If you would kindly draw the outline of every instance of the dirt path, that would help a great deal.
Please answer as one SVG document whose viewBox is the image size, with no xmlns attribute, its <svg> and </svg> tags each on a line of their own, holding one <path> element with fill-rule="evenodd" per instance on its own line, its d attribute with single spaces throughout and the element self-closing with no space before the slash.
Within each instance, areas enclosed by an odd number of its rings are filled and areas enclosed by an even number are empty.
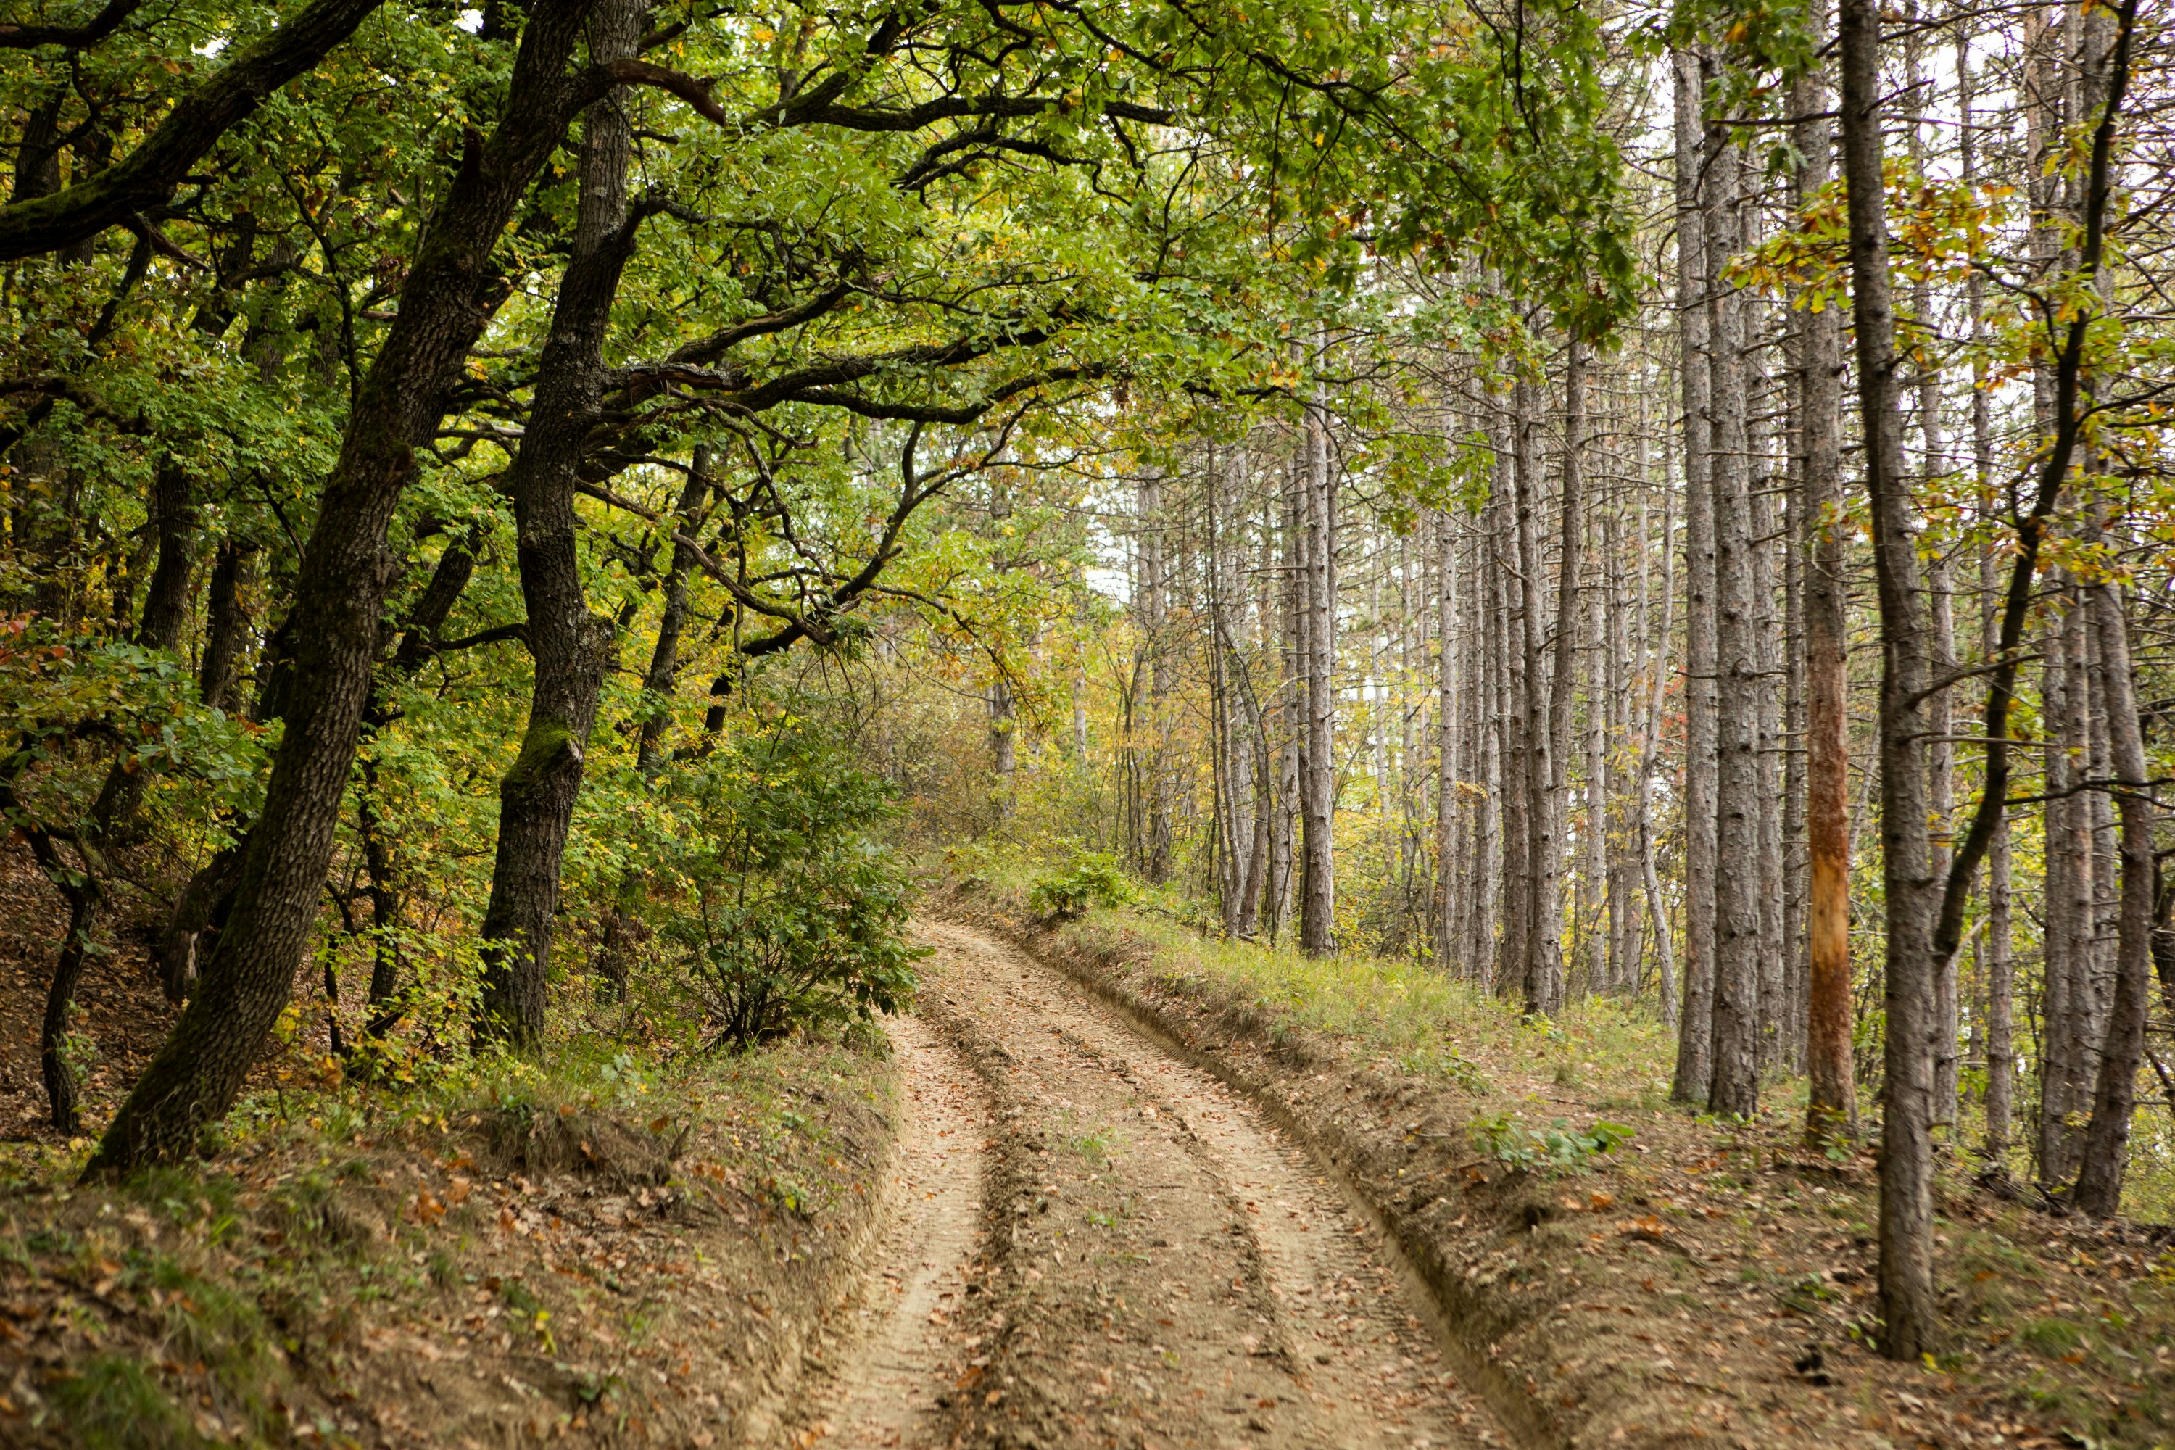
<svg viewBox="0 0 2175 1450">
<path fill-rule="evenodd" d="M 1133 1032 L 1068 981 L 995 941 L 963 927 L 926 921 L 918 930 L 935 951 L 922 999 L 925 1018 L 979 1067 L 996 1115 L 986 1175 L 970 1154 L 935 1160 L 907 1134 L 906 1172 L 922 1174 L 920 1217 L 903 1216 L 884 1250 L 901 1289 L 861 1350 L 845 1350 L 826 1416 L 836 1430 L 823 1444 L 1042 1447 L 1347 1447 L 1504 1445 L 1507 1439 L 1449 1371 L 1378 1248 L 1333 1187 L 1249 1105 Z M 959 1136 L 974 1098 L 917 1024 L 902 1024 L 898 1034 L 920 1102 Z M 957 1225 L 970 1191 L 944 1173 L 988 1183 L 984 1255 L 965 1247 Z M 963 1272 L 964 1324 L 945 1309 L 941 1287 Z M 925 1413 L 924 1386 L 947 1415 Z"/>
<path fill-rule="evenodd" d="M 788 1417 L 801 1426 L 795 1444 L 820 1443 L 849 1450 L 941 1443 L 940 1403 L 947 1367 L 959 1356 L 962 1316 L 973 1255 L 982 1238 L 982 1207 L 989 1119 L 987 1088 L 957 1050 L 920 1020 L 904 1017 L 889 1026 L 904 1078 L 901 1117 L 871 1269 L 838 1325 L 812 1384 L 807 1414 Z"/>
</svg>

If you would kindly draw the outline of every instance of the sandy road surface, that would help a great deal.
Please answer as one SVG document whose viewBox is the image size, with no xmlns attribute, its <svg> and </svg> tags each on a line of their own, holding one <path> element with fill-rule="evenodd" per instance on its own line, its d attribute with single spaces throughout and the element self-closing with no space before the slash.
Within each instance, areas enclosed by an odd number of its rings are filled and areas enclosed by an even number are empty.
<svg viewBox="0 0 2175 1450">
<path fill-rule="evenodd" d="M 890 1036 L 902 1063 L 904 1086 L 897 1150 L 887 1178 L 883 1222 L 870 1267 L 826 1349 L 800 1414 L 789 1416 L 799 1442 L 860 1449 L 942 1443 L 947 1436 L 939 1399 L 958 1353 L 973 1256 L 983 1237 L 982 1209 L 989 1125 L 987 1088 L 963 1057 L 925 1022 L 907 1017 L 890 1024 Z"/>
<path fill-rule="evenodd" d="M 922 922 L 918 931 L 933 948 L 918 1022 L 897 1032 L 918 1109 L 904 1124 L 901 1160 L 909 1184 L 883 1248 L 859 1344 L 841 1346 L 822 1406 L 826 1445 L 1047 1447 L 1348 1447 L 1508 1445 L 1507 1437 L 1448 1369 L 1380 1249 L 1334 1187 L 1249 1104 L 1137 1034 L 1071 982 L 985 935 L 952 924 Z M 963 1081 L 960 1054 L 978 1069 L 979 1083 Z M 980 1238 L 971 1244 L 961 1225 L 972 1216 Z"/>
</svg>

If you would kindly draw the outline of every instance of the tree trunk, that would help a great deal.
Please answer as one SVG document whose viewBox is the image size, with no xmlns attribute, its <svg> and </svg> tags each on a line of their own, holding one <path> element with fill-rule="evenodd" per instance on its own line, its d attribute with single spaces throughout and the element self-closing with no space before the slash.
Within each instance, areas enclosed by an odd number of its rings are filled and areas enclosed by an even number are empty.
<svg viewBox="0 0 2175 1450">
<path fill-rule="evenodd" d="M 1159 469 L 1146 469 L 1137 485 L 1136 507 L 1139 528 L 1140 596 L 1138 614 L 1141 626 L 1145 685 L 1144 710 L 1148 746 L 1144 758 L 1143 804 L 1145 809 L 1140 856 L 1142 874 L 1153 884 L 1168 881 L 1171 868 L 1172 831 L 1167 777 L 1171 769 L 1166 690 L 1169 676 L 1164 654 L 1173 646 L 1168 634 L 1167 542 L 1162 478 Z"/>
<path fill-rule="evenodd" d="M 1702 83 L 1697 56 L 1682 50 L 1673 53 L 1675 125 L 1679 364 L 1684 405 L 1687 605 L 1685 680 L 1686 735 L 1682 816 L 1685 835 L 1685 907 L 1683 997 L 1672 1096 L 1679 1103 L 1704 1103 L 1713 1070 L 1716 728 L 1715 709 L 1714 521 L 1708 471 L 1712 455 L 1706 252 L 1700 204 Z"/>
<path fill-rule="evenodd" d="M 1935 892 L 1926 769 L 1926 687 L 1929 682 L 1929 631 L 1903 465 L 1893 298 L 1884 202 L 1880 91 L 1880 12 L 1876 0 L 1840 0 L 1841 118 L 1859 390 L 1883 652 L 1879 722 L 1886 927 L 1884 1081 L 1878 1285 L 1884 1355 L 1909 1362 L 1936 1348 L 1938 1319 L 1933 1270 L 1932 1060 Z"/>
<path fill-rule="evenodd" d="M 1753 538 L 1742 301 L 1721 271 L 1742 245 L 1738 181 L 1742 154 L 1718 124 L 1708 129 L 1705 222 L 1713 432 L 1709 470 L 1715 550 L 1716 747 L 1713 1061 L 1706 1103 L 1711 1112 L 1749 1118 L 1758 1111 L 1761 929 L 1760 931 L 1758 703 L 1760 669 L 1754 601 Z"/>
<path fill-rule="evenodd" d="M 208 588 L 206 636 L 199 671 L 199 696 L 206 706 L 231 713 L 240 682 L 241 661 L 250 628 L 250 620 L 243 594 L 250 560 L 255 554 L 254 546 L 229 538 L 219 543 Z"/>
<path fill-rule="evenodd" d="M 1334 861 L 1332 836 L 1335 798 L 1335 708 L 1334 685 L 1336 580 L 1335 541 L 1335 486 L 1329 460 L 1328 419 L 1320 386 L 1306 412 L 1304 493 L 1306 556 L 1304 572 L 1303 623 L 1306 652 L 1306 748 L 1303 758 L 1302 807 L 1301 949 L 1310 956 L 1334 951 Z"/>
<path fill-rule="evenodd" d="M 1804 620 L 1806 836 L 1808 857 L 1806 1051 L 1808 1078 L 1807 1138 L 1816 1147 L 1838 1146 L 1857 1132 L 1849 933 L 1849 867 L 1846 584 L 1841 510 L 1841 322 L 1834 309 L 1794 312 L 1800 332 L 1800 441 L 1804 482 L 1798 545 L 1804 559 Z M 1832 157 L 1826 85 L 1814 73 L 1797 82 L 1791 108 L 1798 115 L 1818 118 L 1797 123 L 1798 196 L 1808 204 L 1829 181 Z"/>
<path fill-rule="evenodd" d="M 1520 627 L 1518 771 L 1510 787 L 1519 792 L 1523 868 L 1517 884 L 1518 955 L 1511 963 L 1513 975 L 1499 985 L 1518 984 L 1526 1013 L 1547 1012 L 1558 967 L 1557 914 L 1552 908 L 1556 886 L 1546 662 L 1546 629 L 1539 521 L 1541 476 L 1534 435 L 1538 427 L 1533 385 L 1521 373 L 1513 391 L 1513 520 Z"/>
<path fill-rule="evenodd" d="M 1009 678 L 1000 674 L 991 687 L 987 701 L 992 765 L 1000 814 L 1008 815 L 1013 797 L 1017 767 L 1016 712 Z"/>
<path fill-rule="evenodd" d="M 2106 706 L 2120 820 L 2120 879 L 2115 981 L 2100 1058 L 2092 1114 L 2084 1134 L 2081 1163 L 2073 1197 L 2076 1206 L 2096 1217 L 2111 1217 L 2119 1210 L 2138 1075 L 2150 1006 L 2154 920 L 2153 798 L 2133 679 L 2127 615 L 2116 585 L 2101 581 L 2090 588 L 2090 608 L 2097 637 L 2099 686 Z"/>
<path fill-rule="evenodd" d="M 2093 898 L 2088 814 L 2079 785 L 2085 749 L 2085 605 L 2072 589 L 2067 609 L 2052 625 L 2042 687 L 2046 741 L 2044 840 L 2045 924 L 2043 934 L 2044 985 L 2038 1144 L 2040 1182 L 2050 1189 L 2067 1182 L 2075 1172 L 2080 1146 L 2078 1114 L 2084 1110 L 2091 1038 L 2091 919 Z"/>
<path fill-rule="evenodd" d="M 1986 934 L 1981 955 L 1985 994 L 1984 1052 L 1986 1081 L 1984 1155 L 1999 1172 L 2011 1141 L 2016 1063 L 2014 1042 L 2010 840 L 2007 812 L 2003 807 L 1993 826 L 1987 850 Z M 1993 425 L 1983 348 L 1986 338 L 1985 278 L 1975 267 L 1966 278 L 1965 293 L 1974 348 L 1972 403 L 1973 462 L 1979 516 L 1990 523 L 1996 516 Z M 1978 183 L 1974 80 L 1970 57 L 1970 35 L 1966 27 L 1956 39 L 1961 181 L 1974 191 Z M 1979 550 L 1980 630 L 1982 656 L 1992 658 L 2000 649 L 1997 549 L 1989 540 Z"/>
<path fill-rule="evenodd" d="M 1782 539 L 1784 606 L 1780 644 L 1785 685 L 1782 720 L 1782 923 L 1777 962 L 1783 978 L 1780 1058 L 1786 1072 L 1804 1073 L 1806 1066 L 1808 860 L 1806 854 L 1804 584 L 1812 533 L 1805 520 L 1806 507 L 1804 309 L 1792 305 L 1784 314 L 1786 453 Z M 1794 176 L 1791 193 L 1794 200 L 1802 176 Z M 1794 86 L 1790 102 L 1795 110 L 1800 91 Z"/>
<path fill-rule="evenodd" d="M 501 122 L 490 140 L 471 151 L 429 224 L 401 292 L 401 307 L 361 386 L 296 579 L 293 682 L 284 701 L 285 728 L 259 819 L 249 838 L 234 904 L 203 985 L 111 1124 L 85 1173 L 99 1176 L 189 1155 L 203 1129 L 225 1114 L 289 996 L 318 905 L 374 660 L 383 600 L 391 575 L 385 532 L 395 503 L 417 470 L 417 452 L 434 434 L 470 349 L 506 291 L 489 258 L 509 218 L 566 128 L 577 94 L 565 74 L 589 0 L 542 0 L 531 12 L 513 69 Z"/>
<path fill-rule="evenodd" d="M 1954 953 L 1938 953 L 1934 989 L 1934 1123 L 1952 1130 L 1957 1114 L 1960 1014 L 1958 966 Z M 1938 878 L 1946 878 L 1950 854 L 1947 846 L 1954 807 L 1954 749 L 1948 691 L 1938 689 L 1927 702 L 1929 801 L 1934 822 L 1933 869 Z M 1930 350 L 1915 371 L 1923 481 L 1930 495 L 1934 481 L 1947 472 L 1940 367 Z M 1927 567 L 1932 624 L 1930 667 L 1937 678 L 1946 676 L 1954 664 L 1953 594 L 1946 555 L 1940 542 L 1926 538 L 1933 551 Z M 1925 95 L 1920 27 L 1906 26 L 1902 38 L 1905 84 L 1914 95 Z M 1914 113 L 1905 130 L 1912 172 L 1925 174 L 1923 126 Z M 1923 326 L 1933 327 L 1931 286 L 1923 277 L 1912 282 L 1912 310 Z M 1914 103 L 1913 112 L 1929 109 L 1930 99 Z"/>
<path fill-rule="evenodd" d="M 1539 906 L 1539 934 L 1544 945 L 1538 994 L 1529 987 L 1527 1011 L 1550 1015 L 1560 1013 L 1565 1001 L 1566 973 L 1562 951 L 1560 870 L 1569 809 L 1569 763 L 1577 652 L 1578 595 L 1583 518 L 1582 451 L 1586 426 L 1587 350 L 1575 334 L 1568 339 L 1565 373 L 1564 448 L 1559 505 L 1559 567 L 1551 683 L 1547 718 L 1549 771 L 1545 796 L 1547 864 Z"/>
<path fill-rule="evenodd" d="M 568 262 L 560 284 L 525 434 L 508 472 L 517 530 L 517 555 L 534 669 L 530 710 L 518 756 L 500 783 L 500 818 L 490 897 L 483 921 L 483 981 L 476 1026 L 481 1038 L 531 1050 L 541 1041 L 562 862 L 610 648 L 611 624 L 589 610 L 581 577 L 575 490 L 606 382 L 603 342 L 639 218 L 630 219 L 625 184 L 632 150 L 627 88 L 616 89 L 588 110 L 580 157 L 578 215 Z M 595 11 L 588 38 L 593 63 L 633 58 L 644 32 L 649 0 L 604 0 Z"/>
<path fill-rule="evenodd" d="M 162 459 L 155 469 L 150 518 L 158 540 L 157 559 L 144 599 L 136 634 L 137 641 L 153 648 L 172 649 L 179 645 L 192 596 L 198 512 L 191 494 L 191 478 L 173 459 Z"/>
<path fill-rule="evenodd" d="M 1457 958 L 1464 897 L 1462 813 L 1459 790 L 1461 741 L 1457 567 L 1454 524 L 1449 512 L 1430 513 L 1440 582 L 1437 598 L 1438 769 L 1436 779 L 1436 851 L 1438 866 L 1433 953 L 1438 969 L 1449 971 Z M 1462 682 L 1469 692 L 1471 681 Z"/>
<path fill-rule="evenodd" d="M 1666 660 L 1674 631 L 1675 585 L 1675 528 L 1674 493 L 1667 489 L 1668 458 L 1664 450 L 1664 503 L 1659 546 L 1662 568 L 1660 588 L 1661 614 L 1658 630 L 1641 641 L 1646 650 L 1649 688 L 1644 714 L 1640 763 L 1636 779 L 1636 816 L 1640 870 L 1658 963 L 1660 1002 L 1665 1026 L 1679 1027 L 1675 955 L 1670 918 L 1660 884 L 1650 797 L 1661 746 L 1662 725 L 1669 673 Z"/>
<path fill-rule="evenodd" d="M 1282 659 L 1276 709 L 1279 717 L 1276 798 L 1267 887 L 1270 942 L 1282 942 L 1289 928 L 1298 855 L 1296 839 L 1305 740 L 1303 602 L 1304 516 L 1299 483 L 1300 459 L 1294 453 L 1278 503 L 1281 545 L 1278 596 Z"/>
<path fill-rule="evenodd" d="M 1503 869 L 1507 856 L 1502 840 L 1504 785 L 1504 702 L 1508 696 L 1505 675 L 1508 634 L 1495 522 L 1501 506 L 1493 501 L 1483 512 L 1473 546 L 1477 594 L 1471 608 L 1473 647 L 1480 687 L 1469 707 L 1474 722 L 1482 797 L 1477 806 L 1473 856 L 1475 885 L 1471 895 L 1466 927 L 1467 978 L 1485 991 L 1495 987 L 1495 951 L 1505 891 Z M 1496 469 L 1499 483 L 1505 466 L 1499 452 Z"/>
</svg>

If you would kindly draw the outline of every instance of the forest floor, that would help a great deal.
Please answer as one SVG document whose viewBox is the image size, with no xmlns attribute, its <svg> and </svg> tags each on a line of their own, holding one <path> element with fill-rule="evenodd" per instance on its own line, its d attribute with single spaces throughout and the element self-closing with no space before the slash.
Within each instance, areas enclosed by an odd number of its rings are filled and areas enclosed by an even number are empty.
<svg viewBox="0 0 2175 1450">
<path fill-rule="evenodd" d="M 1943 1305 L 1952 1334 L 1942 1353 L 1923 1365 L 1895 1365 L 1872 1353 L 1875 1187 L 1870 1151 L 1835 1159 L 1805 1152 L 1788 1103 L 1749 1124 L 1718 1123 L 1666 1104 L 1666 1037 L 1656 1025 L 1602 1002 L 1539 1026 L 1420 967 L 1350 960 L 1323 962 L 1205 938 L 1141 913 L 1101 910 L 1070 924 L 1030 918 L 1021 893 L 976 877 L 949 891 L 938 910 L 1033 952 L 1172 1054 L 1230 1086 L 1343 1179 L 1441 1304 L 1453 1359 L 1520 1443 L 1580 1446 L 2168 1446 L 2175 1440 L 2175 1238 L 2167 1229 L 2056 1216 L 1973 1180 L 1969 1163 L 1945 1162 L 1938 1201 Z"/>
<path fill-rule="evenodd" d="M 853 1281 L 875 1231 L 899 1094 L 897 1056 L 818 1043 L 788 1043 L 739 1057 L 661 1061 L 639 1044 L 555 1042 L 543 1068 L 512 1062 L 479 1067 L 453 1080 L 394 1088 L 343 1083 L 307 1035 L 277 1048 L 260 1068 L 214 1160 L 109 1185 L 74 1185 L 89 1146 L 45 1129 L 36 1058 L 38 1007 L 60 919 L 15 847 L 0 859 L 0 1411 L 0 1445 L 166 1450 L 211 1446 L 495 1447 L 547 1443 L 697 1447 L 777 1443 L 813 1337 Z M 86 1126 L 100 1126 L 171 1018 L 126 932 L 117 951 L 90 963 L 79 1024 L 98 1045 L 85 1096 Z"/>
</svg>

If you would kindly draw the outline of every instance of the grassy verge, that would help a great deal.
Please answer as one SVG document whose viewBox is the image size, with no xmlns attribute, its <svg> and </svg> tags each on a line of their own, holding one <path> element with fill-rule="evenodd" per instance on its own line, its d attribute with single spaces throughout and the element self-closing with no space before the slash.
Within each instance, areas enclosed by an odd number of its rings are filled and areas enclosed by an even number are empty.
<svg viewBox="0 0 2175 1450">
<path fill-rule="evenodd" d="M 803 1041 L 735 1058 L 685 1057 L 671 1064 L 626 1051 L 558 1048 L 546 1067 L 504 1061 L 428 1089 L 285 1085 L 245 1103 L 226 1149 L 213 1163 L 145 1174 L 113 1187 L 73 1187 L 88 1145 L 0 1144 L 0 1442 L 30 1446 L 143 1447 L 300 1444 L 394 1446 L 579 1442 L 708 1446 L 740 1443 L 758 1431 L 799 1359 L 804 1337 L 836 1295 L 866 1229 L 888 1140 L 893 1064 L 874 1052 Z"/>
<path fill-rule="evenodd" d="M 1326 961 L 1201 937 L 1180 924 L 1127 910 L 1095 909 L 1068 923 L 1034 918 L 1016 873 L 985 870 L 943 899 L 951 913 L 1003 932 L 1069 972 L 1256 1097 L 1334 1162 L 1372 1205 L 1447 1306 L 1472 1359 L 1546 1439 L 1570 1445 L 2168 1445 L 2175 1439 L 2175 1258 L 2159 1232 L 2052 1218 L 1974 1187 L 1963 1164 L 1946 1164 L 1938 1207 L 1950 1342 L 1930 1364 L 1894 1365 L 1872 1353 L 1875 1189 L 1869 1153 L 1834 1160 L 1799 1147 L 1799 1101 L 1779 1084 L 1771 1113 L 1747 1125 L 1701 1119 L 1665 1104 L 1669 1040 L 1659 1025 L 1612 1003 L 1590 1003 L 1542 1024 L 1417 965 L 1349 957 Z"/>
</svg>

